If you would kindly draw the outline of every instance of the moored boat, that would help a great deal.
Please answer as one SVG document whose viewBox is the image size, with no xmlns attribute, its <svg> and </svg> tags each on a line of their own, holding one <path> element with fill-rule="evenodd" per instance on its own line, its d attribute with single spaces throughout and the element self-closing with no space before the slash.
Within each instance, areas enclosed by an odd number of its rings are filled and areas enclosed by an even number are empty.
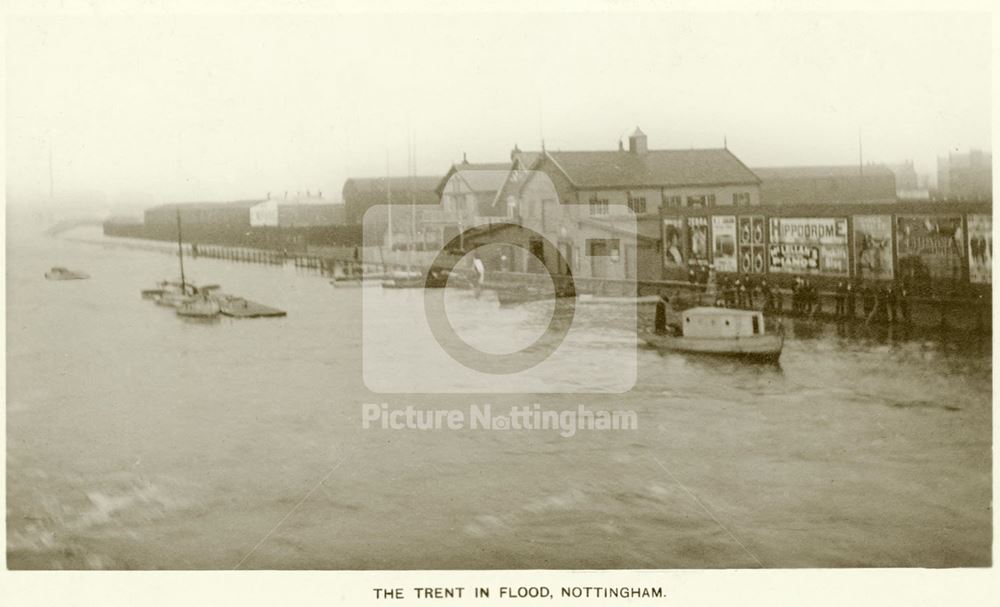
<svg viewBox="0 0 1000 607">
<path fill-rule="evenodd" d="M 658 295 L 640 296 L 603 296 L 588 294 L 581 294 L 578 298 L 578 303 L 585 304 L 653 304 L 657 302 L 662 298 Z"/>
<path fill-rule="evenodd" d="M 200 295 L 180 304 L 177 308 L 177 316 L 197 318 L 213 318 L 219 316 L 221 309 L 219 302 L 211 296 L 205 295 Z"/>
<path fill-rule="evenodd" d="M 576 297 L 575 293 L 570 290 L 557 291 L 522 287 L 514 288 L 499 288 L 495 290 L 498 302 L 502 306 L 506 306 L 560 298 Z"/>
<path fill-rule="evenodd" d="M 77 280 L 91 278 L 88 274 L 81 272 L 70 270 L 64 267 L 52 267 L 49 271 L 45 273 L 45 278 L 49 280 Z"/>
<path fill-rule="evenodd" d="M 756 311 L 709 307 L 696 307 L 681 312 L 679 326 L 661 328 L 660 332 L 641 334 L 642 339 L 648 344 L 659 349 L 690 353 L 726 356 L 761 362 L 776 362 L 779 358 L 783 347 L 784 335 L 779 323 L 776 330 L 767 330 L 763 313 Z"/>
<path fill-rule="evenodd" d="M 409 275 L 398 277 L 383 282 L 381 287 L 391 289 L 426 288 L 445 288 L 448 284 L 448 279 L 450 275 L 447 271 L 439 270 L 431 270 L 425 275 Z"/>
</svg>

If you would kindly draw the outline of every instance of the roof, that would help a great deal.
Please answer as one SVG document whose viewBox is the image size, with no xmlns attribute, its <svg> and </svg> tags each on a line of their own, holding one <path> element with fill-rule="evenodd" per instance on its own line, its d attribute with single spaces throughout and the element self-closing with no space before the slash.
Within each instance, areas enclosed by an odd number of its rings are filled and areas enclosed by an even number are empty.
<svg viewBox="0 0 1000 607">
<path fill-rule="evenodd" d="M 375 204 L 387 202 L 387 190 L 391 190 L 393 202 L 398 203 L 409 202 L 409 195 L 413 193 L 416 204 L 435 204 L 440 202 L 435 190 L 441 179 L 441 176 L 414 176 L 407 177 L 350 178 L 346 180 L 343 188 L 345 204 L 349 202 L 348 192 L 351 191 L 361 198 Z"/>
<path fill-rule="evenodd" d="M 658 217 L 652 217 L 653 221 L 640 221 L 636 219 L 626 222 L 624 226 L 612 219 L 603 219 L 591 217 L 585 217 L 578 220 L 581 224 L 585 224 L 604 229 L 610 232 L 622 234 L 629 236 L 634 236 L 640 239 L 659 241 L 661 237 Z"/>
<path fill-rule="evenodd" d="M 438 195 L 443 194 L 445 188 L 456 173 L 472 192 L 496 192 L 502 188 L 511 169 L 512 162 L 484 163 L 473 163 L 463 162 L 452 166 L 448 172 L 440 181 L 435 189 Z"/>
<path fill-rule="evenodd" d="M 541 158 L 542 154 L 541 152 L 527 152 L 516 150 L 512 154 L 513 160 L 519 162 L 522 167 L 529 169 Z"/>
<path fill-rule="evenodd" d="M 671 187 L 730 184 L 757 184 L 761 180 L 733 154 L 727 149 L 693 149 L 689 150 L 653 150 L 639 153 L 628 151 L 548 151 L 543 153 L 561 170 L 576 188 L 620 188 Z"/>
<path fill-rule="evenodd" d="M 194 210 L 249 208 L 267 200 L 265 199 L 256 199 L 252 200 L 243 200 L 223 202 L 196 202 L 174 203 L 163 204 L 147 209 L 147 211 Z"/>
<path fill-rule="evenodd" d="M 858 178 L 862 173 L 866 176 L 894 176 L 893 172 L 887 167 L 883 165 L 868 165 L 861 167 L 857 165 L 834 165 L 832 166 L 799 166 L 754 168 L 753 170 L 762 181 L 798 179 L 841 178 Z"/>
</svg>

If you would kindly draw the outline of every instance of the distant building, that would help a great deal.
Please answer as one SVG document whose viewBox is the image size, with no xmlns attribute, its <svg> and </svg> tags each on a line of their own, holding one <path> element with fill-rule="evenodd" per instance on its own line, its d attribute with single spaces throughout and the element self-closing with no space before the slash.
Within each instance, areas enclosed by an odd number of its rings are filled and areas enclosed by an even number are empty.
<svg viewBox="0 0 1000 607">
<path fill-rule="evenodd" d="M 759 178 L 727 149 L 649 150 L 647 137 L 638 127 L 630 137 L 628 150 L 620 143 L 617 151 L 570 151 L 512 152 L 513 163 L 507 182 L 498 194 L 493 209 L 505 208 L 507 217 L 543 236 L 522 244 L 525 251 L 513 248 L 501 257 L 509 270 L 521 271 L 569 273 L 582 278 L 635 279 L 658 279 L 662 276 L 658 248 L 660 236 L 659 215 L 661 207 L 696 208 L 759 205 Z M 495 225 L 492 230 L 510 232 L 513 228 Z M 490 239 L 485 230 L 479 241 Z"/>
<path fill-rule="evenodd" d="M 601 209 L 610 205 L 624 205 L 637 215 L 658 214 L 660 207 L 756 206 L 760 203 L 759 178 L 728 149 L 695 149 L 649 150 L 647 136 L 638 128 L 629 138 L 629 146 L 626 151 L 619 142 L 619 151 L 544 151 L 534 165 L 535 170 L 544 170 L 560 185 L 561 198 L 579 204 L 593 204 L 593 216 L 603 215 Z"/>
<path fill-rule="evenodd" d="M 870 164 L 862 166 L 822 166 L 756 167 L 752 170 L 760 179 L 761 202 L 765 205 L 814 204 L 893 202 L 897 200 L 895 174 L 885 165 Z"/>
<path fill-rule="evenodd" d="M 509 215 L 506 205 L 498 201 L 498 196 L 507 179 L 512 167 L 512 162 L 480 163 L 470 163 L 463 157 L 463 162 L 453 165 L 441 180 L 436 190 L 441 202 L 440 207 L 421 209 L 419 223 L 425 240 L 442 246 L 467 228 L 506 219 Z"/>
<path fill-rule="evenodd" d="M 991 153 L 978 150 L 971 150 L 965 154 L 951 153 L 946 157 L 938 157 L 938 179 L 937 198 L 944 200 L 963 201 L 989 200 L 992 196 L 992 157 Z"/>
<path fill-rule="evenodd" d="M 441 201 L 436 190 L 441 181 L 441 176 L 417 176 L 411 177 L 351 178 L 346 180 L 342 190 L 346 224 L 360 224 L 369 208 L 379 205 L 437 205 Z"/>
<path fill-rule="evenodd" d="M 254 227 L 276 227 L 279 225 L 278 212 L 278 200 L 270 199 L 261 202 L 251 207 L 249 211 L 250 215 L 250 225 Z"/>
<path fill-rule="evenodd" d="M 260 200 L 243 200 L 228 202 L 199 202 L 163 204 L 144 211 L 144 224 L 150 228 L 166 227 L 176 232 L 177 217 L 179 211 L 183 225 L 197 225 L 212 229 L 223 230 L 245 230 L 250 228 L 250 209 L 264 201 Z"/>
</svg>

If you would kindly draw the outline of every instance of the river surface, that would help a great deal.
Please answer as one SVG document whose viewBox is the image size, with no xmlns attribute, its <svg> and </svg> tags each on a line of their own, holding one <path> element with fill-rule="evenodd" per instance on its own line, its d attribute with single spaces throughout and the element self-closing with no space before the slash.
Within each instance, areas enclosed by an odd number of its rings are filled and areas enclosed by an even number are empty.
<svg viewBox="0 0 1000 607">
<path fill-rule="evenodd" d="M 9 568 L 209 569 L 648 568 L 907 566 L 989 566 L 991 545 L 991 357 L 989 341 L 937 335 L 905 339 L 863 328 L 792 322 L 780 367 L 750 365 L 635 349 L 635 336 L 609 306 L 578 307 L 577 318 L 593 347 L 577 349 L 578 364 L 599 371 L 608 354 L 636 357 L 637 386 L 623 394 L 376 395 L 367 390 L 362 371 L 361 288 L 334 288 L 321 275 L 284 267 L 195 259 L 187 262 L 188 277 L 288 311 L 287 318 L 187 323 L 138 295 L 159 279 L 177 276 L 176 258 L 164 252 L 136 249 L 89 227 L 53 239 L 10 229 L 7 256 L 7 553 Z M 362 430 L 363 403 L 430 409 L 537 404 L 549 410 L 617 409 L 637 412 L 636 430 L 580 431 L 566 439 L 557 430 Z M 547 321 L 545 305 L 504 311 L 469 297 L 448 303 L 455 325 L 479 326 L 496 314 L 512 344 L 531 342 Z M 389 315 L 411 309 L 412 291 L 378 291 L 379 307 Z M 49 282 L 42 274 L 56 264 L 91 273 L 90 281 Z M 433 362 L 413 355 L 414 369 L 434 374 Z"/>
</svg>

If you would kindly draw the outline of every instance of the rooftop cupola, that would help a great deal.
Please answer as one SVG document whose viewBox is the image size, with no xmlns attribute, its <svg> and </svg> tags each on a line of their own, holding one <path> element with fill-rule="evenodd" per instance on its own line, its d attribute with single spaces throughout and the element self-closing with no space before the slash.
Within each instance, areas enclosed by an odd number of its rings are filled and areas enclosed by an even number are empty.
<svg viewBox="0 0 1000 607">
<path fill-rule="evenodd" d="M 638 126 L 633 134 L 629 136 L 629 150 L 631 153 L 642 154 L 648 152 L 647 137 Z"/>
</svg>

